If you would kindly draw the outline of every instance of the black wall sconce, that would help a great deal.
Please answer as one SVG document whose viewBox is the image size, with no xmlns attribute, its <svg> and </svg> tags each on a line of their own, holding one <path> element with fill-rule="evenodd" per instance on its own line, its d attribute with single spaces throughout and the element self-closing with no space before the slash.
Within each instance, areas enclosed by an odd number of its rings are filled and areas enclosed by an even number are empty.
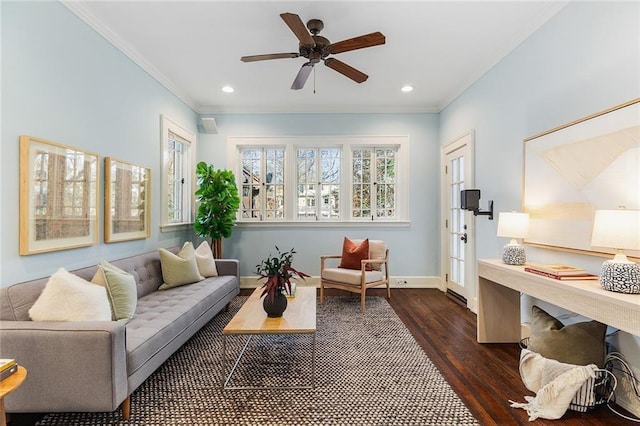
<svg viewBox="0 0 640 426">
<path fill-rule="evenodd" d="M 463 210 L 473 211 L 475 216 L 481 215 L 485 215 L 489 216 L 488 220 L 493 220 L 493 200 L 488 201 L 489 210 L 485 211 L 481 211 L 479 207 L 479 202 L 481 195 L 481 191 L 478 189 L 471 189 L 469 190 L 464 190 L 460 191 L 461 201 L 460 205 Z"/>
</svg>

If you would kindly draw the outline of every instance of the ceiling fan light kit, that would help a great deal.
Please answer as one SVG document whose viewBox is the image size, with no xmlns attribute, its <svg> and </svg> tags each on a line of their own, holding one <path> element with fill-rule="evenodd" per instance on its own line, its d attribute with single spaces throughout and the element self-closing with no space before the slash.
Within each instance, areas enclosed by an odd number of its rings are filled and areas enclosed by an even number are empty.
<svg viewBox="0 0 640 426">
<path fill-rule="evenodd" d="M 385 37 L 380 31 L 344 40 L 333 44 L 325 37 L 318 35 L 324 27 L 324 23 L 318 19 L 310 19 L 305 26 L 298 15 L 291 13 L 281 13 L 281 18 L 299 40 L 299 52 L 254 55 L 241 57 L 242 62 L 252 62 L 266 60 L 303 57 L 308 60 L 300 69 L 293 82 L 291 89 L 298 90 L 303 88 L 314 66 L 321 61 L 328 67 L 358 83 L 362 83 L 368 79 L 368 75 L 337 59 L 327 56 L 334 54 L 385 44 Z"/>
</svg>

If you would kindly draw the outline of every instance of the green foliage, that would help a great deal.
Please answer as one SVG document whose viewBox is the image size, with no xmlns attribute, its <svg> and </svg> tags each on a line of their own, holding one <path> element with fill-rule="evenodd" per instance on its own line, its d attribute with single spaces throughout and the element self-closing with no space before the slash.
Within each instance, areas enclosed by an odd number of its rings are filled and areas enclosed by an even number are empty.
<svg viewBox="0 0 640 426">
<path fill-rule="evenodd" d="M 196 199 L 199 203 L 196 220 L 194 226 L 195 232 L 202 237 L 210 237 L 212 241 L 230 237 L 236 221 L 236 214 L 240 205 L 240 199 L 233 172 L 221 169 L 215 170 L 213 165 L 199 162 L 196 167 L 197 181 L 199 188 L 195 193 Z"/>
<path fill-rule="evenodd" d="M 291 295 L 291 278 L 298 277 L 303 279 L 310 276 L 303 272 L 295 270 L 292 265 L 293 254 L 297 253 L 292 249 L 282 253 L 279 248 L 275 246 L 278 254 L 275 256 L 270 254 L 267 258 L 263 259 L 261 263 L 256 266 L 256 274 L 259 275 L 259 279 L 267 279 L 263 287 L 264 289 L 261 296 L 268 294 L 269 299 L 273 300 L 276 292 L 281 292 L 285 290 Z"/>
</svg>

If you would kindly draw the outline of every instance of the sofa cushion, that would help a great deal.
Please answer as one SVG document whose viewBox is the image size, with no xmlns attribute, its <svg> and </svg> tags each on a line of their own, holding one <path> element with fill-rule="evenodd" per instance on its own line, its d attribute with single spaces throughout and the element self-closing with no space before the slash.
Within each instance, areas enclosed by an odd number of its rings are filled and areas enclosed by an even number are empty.
<svg viewBox="0 0 640 426">
<path fill-rule="evenodd" d="M 225 295 L 229 293 L 236 294 L 238 286 L 235 276 L 222 276 L 206 279 L 188 286 L 178 287 L 152 293 L 139 299 L 134 318 L 126 324 L 127 371 L 130 377 L 152 357 L 175 339 L 182 331 L 186 329 Z"/>
<path fill-rule="evenodd" d="M 596 321 L 582 322 L 564 326 L 561 322 L 534 304 L 532 311 L 531 333 L 529 338 L 528 349 L 541 355 L 546 358 L 569 364 L 582 365 L 595 364 L 599 367 L 603 366 L 605 354 L 605 335 L 607 326 Z"/>
<path fill-rule="evenodd" d="M 361 261 L 369 258 L 369 240 L 366 239 L 358 243 L 355 242 L 346 237 L 344 237 L 341 259 L 339 267 L 340 268 L 361 270 Z"/>
<path fill-rule="evenodd" d="M 196 260 L 199 273 L 204 277 L 214 277 L 218 276 L 216 265 L 211 248 L 207 242 L 203 241 L 195 250 L 196 256 Z"/>
<path fill-rule="evenodd" d="M 31 319 L 35 321 L 111 321 L 111 310 L 105 288 L 87 281 L 69 272 L 63 268 L 59 268 L 49 279 L 43 291 L 28 312 Z"/>
<path fill-rule="evenodd" d="M 361 281 L 361 269 L 357 270 L 340 268 L 325 268 L 322 272 L 322 279 L 338 282 L 356 285 L 360 285 Z M 365 271 L 365 283 L 379 281 L 384 279 L 383 273 L 379 271 Z"/>
<path fill-rule="evenodd" d="M 113 320 L 128 320 L 134 316 L 137 300 L 137 291 L 135 278 L 130 274 L 103 260 L 98 266 L 96 273 L 91 281 L 106 288 L 111 308 Z"/>
<path fill-rule="evenodd" d="M 157 249 L 160 255 L 162 274 L 164 283 L 158 289 L 163 290 L 200 281 L 204 279 L 199 273 L 196 258 L 195 250 L 192 243 L 187 242 L 176 255 L 163 248 Z"/>
</svg>

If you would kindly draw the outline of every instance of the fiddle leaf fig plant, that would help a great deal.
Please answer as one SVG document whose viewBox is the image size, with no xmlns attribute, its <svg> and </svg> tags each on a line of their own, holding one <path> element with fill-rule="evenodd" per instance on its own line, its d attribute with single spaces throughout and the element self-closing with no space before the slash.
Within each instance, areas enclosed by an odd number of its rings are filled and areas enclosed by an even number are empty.
<svg viewBox="0 0 640 426">
<path fill-rule="evenodd" d="M 196 220 L 194 224 L 195 231 L 199 236 L 211 238 L 211 247 L 215 257 L 219 259 L 222 255 L 222 238 L 230 238 L 236 221 L 236 214 L 240 205 L 240 199 L 233 172 L 229 170 L 215 169 L 213 165 L 203 162 L 199 162 L 196 167 L 197 183 L 199 187 L 195 193 L 196 199 L 199 203 Z"/>
</svg>

